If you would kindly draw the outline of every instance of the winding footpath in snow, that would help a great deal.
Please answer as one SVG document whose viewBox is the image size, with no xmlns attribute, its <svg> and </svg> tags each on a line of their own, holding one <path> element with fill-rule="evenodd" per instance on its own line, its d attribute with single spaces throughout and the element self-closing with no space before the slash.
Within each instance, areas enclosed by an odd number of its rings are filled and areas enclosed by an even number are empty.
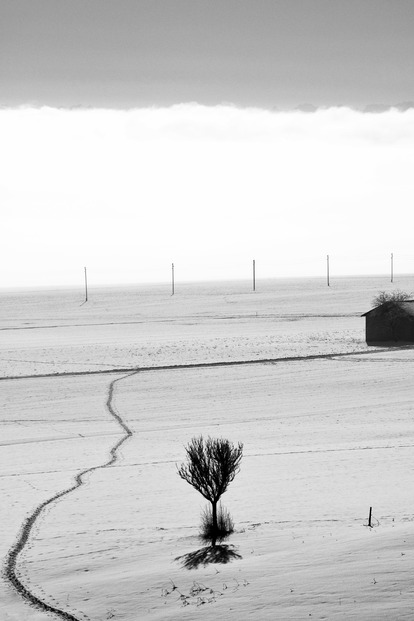
<svg viewBox="0 0 414 621">
<path fill-rule="evenodd" d="M 89 618 L 84 613 L 78 613 L 80 617 L 56 607 L 48 604 L 33 593 L 23 583 L 19 577 L 17 567 L 18 558 L 28 542 L 34 525 L 46 507 L 52 504 L 58 499 L 71 493 L 83 485 L 85 475 L 97 470 L 109 467 L 117 461 L 119 449 L 133 433 L 116 411 L 113 404 L 114 387 L 116 383 L 139 372 L 136 370 L 113 380 L 109 386 L 106 406 L 109 412 L 123 430 L 123 435 L 110 450 L 108 459 L 105 463 L 85 469 L 76 475 L 74 484 L 38 505 L 29 517 L 23 523 L 20 534 L 16 542 L 7 555 L 4 573 L 7 579 L 25 600 L 42 611 L 56 614 L 59 618 L 69 621 L 81 621 Z"/>
</svg>

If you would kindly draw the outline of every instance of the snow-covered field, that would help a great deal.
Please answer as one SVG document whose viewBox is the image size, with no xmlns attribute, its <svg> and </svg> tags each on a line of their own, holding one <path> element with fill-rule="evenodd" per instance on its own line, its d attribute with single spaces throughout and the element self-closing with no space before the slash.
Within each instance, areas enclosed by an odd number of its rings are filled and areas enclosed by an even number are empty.
<svg viewBox="0 0 414 621">
<path fill-rule="evenodd" d="M 52 291 L 8 293 L 1 296 L 0 319 L 0 376 L 60 373 L 70 371 L 86 371 L 205 362 L 258 359 L 300 355 L 364 350 L 364 321 L 358 316 L 370 307 L 370 300 L 379 287 L 388 286 L 384 279 L 373 279 L 367 292 L 365 279 L 343 280 L 329 288 L 322 279 L 266 281 L 259 284 L 257 293 L 251 293 L 251 283 L 188 284 L 176 286 L 176 294 L 171 297 L 169 285 L 118 289 L 97 289 L 89 292 L 89 301 L 84 305 L 83 291 Z"/>
<path fill-rule="evenodd" d="M 367 349 L 362 314 L 371 307 L 371 299 L 379 290 L 391 288 L 386 278 L 337 279 L 328 289 L 322 280 L 260 282 L 257 293 L 249 292 L 249 283 L 189 284 L 178 287 L 172 298 L 167 286 L 93 290 L 86 305 L 79 291 L 8 292 L 0 294 L 0 521 L 0 552 L 4 569 L 27 519 L 41 508 L 15 564 L 16 577 L 37 600 L 78 620 L 203 619 L 346 619 L 393 620 L 414 618 L 414 551 L 412 494 L 414 435 L 414 349 Z M 237 524 L 222 564 L 203 564 L 202 544 L 197 536 L 203 498 L 177 476 L 176 467 L 184 458 L 184 444 L 200 433 L 244 442 L 242 469 L 222 499 Z M 0 620 L 46 621 L 59 615 L 28 604 L 3 574 L 0 584 Z M 251 360 L 243 365 L 152 369 L 156 367 Z M 397 287 L 410 291 L 411 278 L 398 278 Z M 373 509 L 373 529 L 366 526 L 370 505 Z M 124 438 L 112 461 L 110 451 Z"/>
</svg>

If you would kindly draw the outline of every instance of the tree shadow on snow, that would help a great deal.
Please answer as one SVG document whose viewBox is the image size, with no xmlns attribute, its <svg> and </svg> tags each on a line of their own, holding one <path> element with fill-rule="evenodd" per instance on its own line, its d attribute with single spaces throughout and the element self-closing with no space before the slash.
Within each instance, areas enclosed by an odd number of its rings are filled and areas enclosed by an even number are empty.
<svg viewBox="0 0 414 621">
<path fill-rule="evenodd" d="M 234 546 L 226 545 L 217 545 L 214 547 L 208 546 L 175 558 L 176 561 L 180 562 L 184 569 L 197 569 L 200 565 L 205 566 L 209 564 L 226 564 L 235 559 L 240 559 L 243 557 L 235 550 L 237 550 Z"/>
</svg>

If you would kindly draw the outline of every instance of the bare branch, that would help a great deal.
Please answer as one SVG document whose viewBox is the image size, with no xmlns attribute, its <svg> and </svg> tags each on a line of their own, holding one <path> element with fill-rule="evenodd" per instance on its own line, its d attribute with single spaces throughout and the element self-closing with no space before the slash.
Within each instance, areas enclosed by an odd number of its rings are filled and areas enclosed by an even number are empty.
<svg viewBox="0 0 414 621">
<path fill-rule="evenodd" d="M 221 438 L 215 439 L 208 437 L 206 441 L 202 436 L 192 438 L 186 449 L 187 461 L 178 468 L 178 473 L 180 477 L 191 485 L 208 500 L 213 503 L 217 503 L 222 494 L 227 490 L 229 484 L 234 480 L 235 476 L 240 469 L 240 465 L 244 445 L 240 443 L 236 446 L 227 440 Z"/>
</svg>

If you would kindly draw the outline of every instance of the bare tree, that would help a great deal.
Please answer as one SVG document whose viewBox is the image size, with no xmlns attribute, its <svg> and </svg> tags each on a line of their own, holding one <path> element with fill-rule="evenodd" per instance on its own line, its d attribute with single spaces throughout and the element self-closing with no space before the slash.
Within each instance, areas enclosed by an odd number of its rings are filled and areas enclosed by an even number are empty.
<svg viewBox="0 0 414 621">
<path fill-rule="evenodd" d="M 178 475 L 195 488 L 207 500 L 212 504 L 212 547 L 215 546 L 219 532 L 217 518 L 217 503 L 239 471 L 243 448 L 243 444 L 239 442 L 236 447 L 229 441 L 222 438 L 215 439 L 208 437 L 205 441 L 203 436 L 193 437 L 186 448 L 187 461 L 178 468 Z"/>
<path fill-rule="evenodd" d="M 374 307 L 387 303 L 397 306 L 406 301 L 412 298 L 412 294 L 396 289 L 398 290 L 390 291 L 392 292 L 381 291 L 373 298 L 372 303 Z"/>
</svg>

